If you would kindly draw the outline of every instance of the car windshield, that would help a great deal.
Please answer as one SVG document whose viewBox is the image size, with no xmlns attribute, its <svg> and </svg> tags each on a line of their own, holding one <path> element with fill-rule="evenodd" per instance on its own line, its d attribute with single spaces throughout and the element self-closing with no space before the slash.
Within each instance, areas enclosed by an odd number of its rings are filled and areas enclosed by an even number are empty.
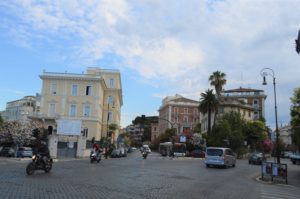
<svg viewBox="0 0 300 199">
<path fill-rule="evenodd" d="M 223 154 L 223 150 L 219 149 L 207 149 L 207 155 L 210 156 L 222 156 Z"/>
<path fill-rule="evenodd" d="M 258 153 L 257 155 L 256 153 L 257 157 L 262 157 L 264 155 L 262 153 Z"/>
</svg>

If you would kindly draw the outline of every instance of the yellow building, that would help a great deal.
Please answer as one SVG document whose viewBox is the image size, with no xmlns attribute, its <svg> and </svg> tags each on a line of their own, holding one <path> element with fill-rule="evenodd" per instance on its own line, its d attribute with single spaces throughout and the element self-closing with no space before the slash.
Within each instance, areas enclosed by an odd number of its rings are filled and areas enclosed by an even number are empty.
<svg viewBox="0 0 300 199">
<path fill-rule="evenodd" d="M 240 87 L 240 88 L 222 91 L 221 94 L 221 99 L 218 105 L 218 113 L 215 118 L 215 112 L 212 112 L 211 117 L 211 128 L 213 125 L 215 120 L 219 119 L 227 113 L 233 112 L 240 113 L 242 118 L 248 121 L 253 121 L 258 120 L 264 118 L 265 114 L 265 100 L 267 96 L 265 95 L 263 90 L 254 89 L 248 88 L 244 88 Z M 202 127 L 201 125 L 202 132 L 207 132 L 208 128 L 208 114 L 201 114 L 201 121 Z"/>
<path fill-rule="evenodd" d="M 86 149 L 90 147 L 92 138 L 98 141 L 102 138 L 110 137 L 112 143 L 115 142 L 118 135 L 118 129 L 111 135 L 108 128 L 110 124 L 116 124 L 120 130 L 120 121 L 121 107 L 123 103 L 122 98 L 122 87 L 120 73 L 118 70 L 107 70 L 94 67 L 88 67 L 86 73 L 79 74 L 69 73 L 44 72 L 40 77 L 43 81 L 40 106 L 40 112 L 36 114 L 35 118 L 41 120 L 45 128 L 50 132 L 49 141 L 50 150 L 52 156 L 70 157 L 78 157 L 87 156 L 88 152 Z"/>
</svg>

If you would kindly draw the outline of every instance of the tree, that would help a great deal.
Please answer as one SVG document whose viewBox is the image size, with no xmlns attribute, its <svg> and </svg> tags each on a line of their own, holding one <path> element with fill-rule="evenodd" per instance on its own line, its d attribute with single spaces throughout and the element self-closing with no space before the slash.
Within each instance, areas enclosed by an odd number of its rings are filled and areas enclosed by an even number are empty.
<svg viewBox="0 0 300 199">
<path fill-rule="evenodd" d="M 114 123 L 110 124 L 109 123 L 109 128 L 108 126 L 110 134 L 109 137 L 113 136 L 112 135 L 112 133 L 113 133 L 118 129 L 118 125 Z"/>
<path fill-rule="evenodd" d="M 223 87 L 226 83 L 226 78 L 225 80 L 226 74 L 220 71 L 216 71 L 212 73 L 212 76 L 211 74 L 209 78 L 210 84 L 210 85 L 215 87 L 215 90 L 218 98 L 220 98 L 220 94 L 223 88 Z"/>
<path fill-rule="evenodd" d="M 135 125 L 139 124 L 141 129 L 143 129 L 142 141 L 150 141 L 151 139 L 151 118 L 149 117 L 147 117 L 144 115 L 140 116 L 138 116 L 131 122 Z"/>
<path fill-rule="evenodd" d="M 40 139 L 44 137 L 44 130 L 41 124 L 41 123 L 32 121 L 29 123 L 21 124 L 20 122 L 14 121 L 5 121 L 0 128 L 0 144 L 19 145 L 30 145 L 36 139 Z M 33 130 L 35 129 L 39 129 L 37 130 L 42 133 L 38 135 L 38 137 L 34 137 L 33 134 Z"/>
<path fill-rule="evenodd" d="M 1 127 L 4 121 L 0 113 L 0 127 Z"/>
<path fill-rule="evenodd" d="M 261 142 L 267 139 L 267 129 L 264 122 L 260 121 L 250 121 L 246 123 L 245 128 L 245 132 L 248 145 L 253 149 L 257 149 L 260 146 Z"/>
<path fill-rule="evenodd" d="M 207 130 L 208 135 L 210 134 L 211 130 L 211 113 L 217 109 L 217 106 L 218 102 L 214 94 L 212 89 L 208 89 L 205 93 L 201 93 L 200 103 L 198 108 L 201 113 L 204 114 L 208 113 L 208 132 Z"/>
<path fill-rule="evenodd" d="M 242 152 L 244 148 L 244 140 L 245 138 L 244 129 L 246 122 L 241 116 L 239 113 L 235 112 L 229 112 L 231 113 L 226 113 L 223 117 L 218 120 L 218 123 L 213 127 L 212 134 L 207 136 L 207 145 L 209 146 L 230 147 L 240 155 Z"/>
<path fill-rule="evenodd" d="M 295 40 L 296 46 L 295 45 L 296 51 L 299 55 L 300 51 L 300 29 L 298 33 L 298 38 Z"/>
<path fill-rule="evenodd" d="M 193 131 L 195 133 L 200 134 L 201 132 L 201 123 L 198 123 L 194 126 Z"/>
<path fill-rule="evenodd" d="M 294 94 L 292 98 L 290 98 L 290 99 L 292 103 L 290 110 L 291 120 L 292 132 L 292 136 L 293 142 L 298 148 L 299 151 L 300 147 L 300 87 L 294 89 Z"/>
</svg>

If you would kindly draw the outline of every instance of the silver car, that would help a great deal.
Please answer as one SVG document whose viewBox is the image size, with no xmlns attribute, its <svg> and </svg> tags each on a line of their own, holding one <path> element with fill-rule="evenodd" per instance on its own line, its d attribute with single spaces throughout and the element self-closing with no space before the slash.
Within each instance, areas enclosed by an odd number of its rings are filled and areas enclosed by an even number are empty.
<svg viewBox="0 0 300 199">
<path fill-rule="evenodd" d="M 208 147 L 206 150 L 206 154 L 205 161 L 206 167 L 215 166 L 221 166 L 227 168 L 230 166 L 235 167 L 236 161 L 236 157 L 232 150 L 230 148 L 212 147 Z"/>
</svg>

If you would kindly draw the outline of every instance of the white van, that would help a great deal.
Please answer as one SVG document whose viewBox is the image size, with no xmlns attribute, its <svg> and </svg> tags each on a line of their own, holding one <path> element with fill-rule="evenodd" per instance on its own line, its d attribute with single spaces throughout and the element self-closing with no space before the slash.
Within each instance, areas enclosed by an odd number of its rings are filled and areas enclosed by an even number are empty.
<svg viewBox="0 0 300 199">
<path fill-rule="evenodd" d="M 206 151 L 206 155 L 205 160 L 206 167 L 215 166 L 222 166 L 227 168 L 230 166 L 235 167 L 236 162 L 236 158 L 234 153 L 233 152 L 230 148 L 212 147 L 207 147 Z"/>
</svg>

